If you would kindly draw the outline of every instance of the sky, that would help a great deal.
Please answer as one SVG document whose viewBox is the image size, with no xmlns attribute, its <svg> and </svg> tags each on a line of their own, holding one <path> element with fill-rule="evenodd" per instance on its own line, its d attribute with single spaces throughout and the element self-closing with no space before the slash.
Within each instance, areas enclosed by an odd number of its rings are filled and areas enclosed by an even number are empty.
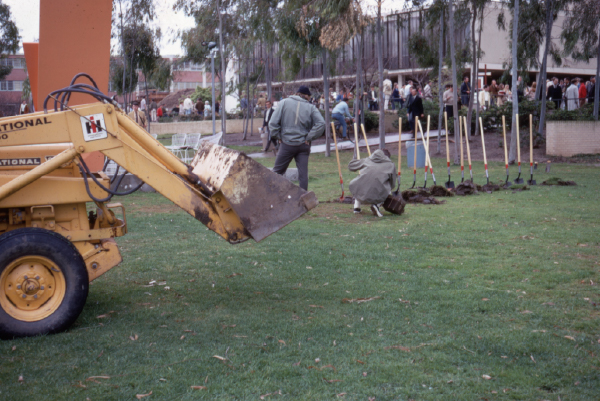
<svg viewBox="0 0 600 401">
<path fill-rule="evenodd" d="M 185 16 L 182 12 L 174 12 L 172 6 L 175 0 L 157 0 L 158 25 L 160 26 L 163 36 L 160 45 L 161 55 L 166 56 L 174 56 L 183 55 L 183 50 L 178 41 L 174 41 L 177 31 L 190 29 L 194 26 L 194 22 L 193 18 Z M 0 0 L 5 4 L 9 5 L 11 9 L 11 13 L 16 24 L 19 29 L 23 42 L 33 42 L 39 40 L 39 10 L 40 0 Z M 389 12 L 392 8 L 399 9 L 404 0 L 385 0 L 382 6 L 385 12 Z M 370 9 L 376 4 L 376 0 L 366 0 L 365 2 Z M 81 0 L 84 1 L 95 1 L 93 0 Z"/>
</svg>

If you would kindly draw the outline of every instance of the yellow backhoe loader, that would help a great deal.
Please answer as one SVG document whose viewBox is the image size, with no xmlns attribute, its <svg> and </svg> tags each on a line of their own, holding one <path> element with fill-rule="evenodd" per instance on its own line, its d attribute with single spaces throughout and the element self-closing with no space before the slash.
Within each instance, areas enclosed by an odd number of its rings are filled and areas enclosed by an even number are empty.
<svg viewBox="0 0 600 401">
<path fill-rule="evenodd" d="M 73 84 L 69 87 L 51 93 L 46 100 L 43 112 L 0 119 L 0 337 L 8 338 L 60 332 L 74 322 L 84 307 L 89 283 L 123 261 L 114 238 L 127 234 L 126 211 L 120 203 L 111 203 L 113 195 L 122 195 L 134 192 L 116 193 L 121 179 L 90 171 L 81 154 L 97 151 L 146 183 L 233 245 L 251 238 L 259 241 L 296 219 L 319 204 L 314 193 L 305 191 L 239 152 L 207 143 L 200 148 L 190 165 L 185 164 L 132 120 L 93 85 Z M 94 97 L 98 102 L 81 106 L 68 107 L 70 93 L 83 92 Z M 87 205 L 94 202 L 97 210 L 88 212 Z M 55 104 L 53 110 L 47 110 L 48 102 Z"/>
</svg>

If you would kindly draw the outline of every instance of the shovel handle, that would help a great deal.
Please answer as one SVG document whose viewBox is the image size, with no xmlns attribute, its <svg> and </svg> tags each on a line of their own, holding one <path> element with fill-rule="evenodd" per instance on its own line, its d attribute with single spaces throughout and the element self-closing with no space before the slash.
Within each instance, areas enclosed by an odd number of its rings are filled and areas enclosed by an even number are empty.
<svg viewBox="0 0 600 401">
<path fill-rule="evenodd" d="M 401 173 L 401 140 L 402 122 L 402 118 L 399 118 L 399 133 L 398 152 L 398 176 L 400 179 Z"/>
<path fill-rule="evenodd" d="M 365 141 L 369 156 L 371 156 L 370 146 L 369 146 L 367 137 L 365 131 L 364 124 L 361 124 L 361 129 L 363 136 L 365 140 Z"/>
<path fill-rule="evenodd" d="M 341 166 L 340 161 L 336 135 L 334 122 L 331 122 L 331 124 L 333 131 L 332 130 L 335 146 L 336 156 L 340 181 L 340 183 L 342 186 L 342 197 L 344 192 L 343 187 L 343 178 L 341 170 Z"/>
<path fill-rule="evenodd" d="M 519 166 L 520 166 L 521 162 L 520 145 L 520 141 L 519 124 L 519 114 L 515 114 L 516 129 L 517 143 L 517 158 Z"/>
</svg>

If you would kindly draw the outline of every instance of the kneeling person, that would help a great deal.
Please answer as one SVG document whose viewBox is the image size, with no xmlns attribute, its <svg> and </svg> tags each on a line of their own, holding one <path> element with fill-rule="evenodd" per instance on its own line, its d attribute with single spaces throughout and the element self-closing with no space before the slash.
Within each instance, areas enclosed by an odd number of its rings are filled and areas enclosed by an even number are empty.
<svg viewBox="0 0 600 401">
<path fill-rule="evenodd" d="M 395 165 L 390 159 L 390 153 L 385 149 L 374 151 L 372 155 L 365 159 L 351 161 L 348 166 L 350 171 L 360 171 L 360 175 L 351 181 L 349 187 L 355 199 L 354 208 L 354 213 L 361 213 L 361 204 L 366 203 L 371 203 L 371 210 L 375 216 L 379 217 L 383 216 L 380 210 L 382 203 L 386 200 L 392 189 L 396 184 L 396 178 L 397 174 Z"/>
</svg>

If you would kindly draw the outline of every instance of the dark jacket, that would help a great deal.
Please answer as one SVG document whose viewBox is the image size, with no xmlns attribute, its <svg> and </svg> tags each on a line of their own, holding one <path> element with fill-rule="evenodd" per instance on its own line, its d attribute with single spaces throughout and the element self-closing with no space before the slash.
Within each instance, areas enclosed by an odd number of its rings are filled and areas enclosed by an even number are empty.
<svg viewBox="0 0 600 401">
<path fill-rule="evenodd" d="M 414 97 L 412 96 L 410 97 L 407 105 L 407 109 L 408 113 L 410 113 L 412 117 L 413 120 L 415 116 L 420 117 L 424 114 L 424 110 L 421 97 L 418 95 Z"/>
<path fill-rule="evenodd" d="M 204 103 L 202 101 L 198 101 L 195 106 L 196 109 L 199 114 L 203 114 L 204 110 Z"/>
<path fill-rule="evenodd" d="M 561 85 L 556 85 L 556 88 L 553 83 L 548 89 L 547 99 L 549 100 L 558 101 L 562 100 L 562 90 L 560 86 Z"/>
<path fill-rule="evenodd" d="M 268 127 L 270 120 L 274 112 L 274 110 L 271 106 L 271 108 L 265 111 L 265 115 L 263 121 L 263 127 Z"/>
</svg>

